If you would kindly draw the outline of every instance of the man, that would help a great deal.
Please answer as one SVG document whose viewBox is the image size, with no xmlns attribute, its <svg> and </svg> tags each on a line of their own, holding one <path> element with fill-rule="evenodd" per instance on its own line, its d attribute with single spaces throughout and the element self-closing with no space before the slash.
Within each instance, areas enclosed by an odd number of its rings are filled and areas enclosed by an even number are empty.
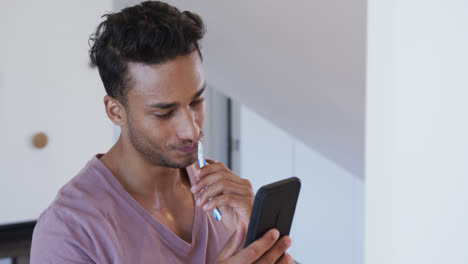
<svg viewBox="0 0 468 264">
<path fill-rule="evenodd" d="M 31 254 L 31 263 L 252 263 L 289 263 L 293 260 L 285 251 L 292 243 L 289 237 L 278 238 L 278 230 L 271 230 L 247 248 L 242 247 L 252 208 L 253 194 L 250 182 L 235 175 L 221 163 L 209 159 L 207 165 L 200 170 L 196 164 L 198 145 L 203 135 L 205 81 L 202 65 L 202 58 L 198 42 L 204 36 L 204 26 L 200 16 L 186 11 L 182 12 L 164 3 L 148 1 L 114 14 L 107 15 L 92 38 L 91 59 L 97 66 L 107 94 L 104 99 L 105 109 L 110 120 L 121 128 L 121 136 L 113 147 L 105 154 L 97 154 L 83 170 L 60 190 L 57 197 L 46 211 L 42 213 L 34 230 Z M 216 221 L 210 212 L 218 207 L 223 215 L 222 221 Z"/>
</svg>

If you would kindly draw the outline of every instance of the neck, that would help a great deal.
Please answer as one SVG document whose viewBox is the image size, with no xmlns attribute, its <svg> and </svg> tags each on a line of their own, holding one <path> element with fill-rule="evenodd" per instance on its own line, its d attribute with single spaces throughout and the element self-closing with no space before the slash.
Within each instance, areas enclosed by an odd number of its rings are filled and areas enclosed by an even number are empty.
<svg viewBox="0 0 468 264">
<path fill-rule="evenodd" d="M 106 154 L 101 157 L 101 160 L 109 169 L 130 195 L 132 195 L 136 200 L 142 199 L 152 201 L 152 207 L 156 209 L 164 206 L 171 201 L 173 197 L 181 187 L 190 188 L 190 183 L 185 171 L 181 169 L 158 166 L 151 163 L 142 157 L 129 143 L 124 142 L 121 136 L 115 145 Z"/>
</svg>

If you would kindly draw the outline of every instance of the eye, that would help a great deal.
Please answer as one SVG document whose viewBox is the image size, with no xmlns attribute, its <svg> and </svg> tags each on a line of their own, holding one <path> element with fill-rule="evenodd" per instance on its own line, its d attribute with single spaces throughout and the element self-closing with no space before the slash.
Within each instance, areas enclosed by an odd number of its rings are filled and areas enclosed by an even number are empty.
<svg viewBox="0 0 468 264">
<path fill-rule="evenodd" d="M 173 111 L 171 111 L 165 114 L 152 114 L 158 118 L 163 119 L 167 119 L 171 117 L 173 113 Z"/>
<path fill-rule="evenodd" d="M 190 104 L 192 106 L 196 106 L 202 103 L 203 101 L 204 103 L 205 97 L 204 97 L 200 98 L 200 99 L 195 101 Z"/>
</svg>

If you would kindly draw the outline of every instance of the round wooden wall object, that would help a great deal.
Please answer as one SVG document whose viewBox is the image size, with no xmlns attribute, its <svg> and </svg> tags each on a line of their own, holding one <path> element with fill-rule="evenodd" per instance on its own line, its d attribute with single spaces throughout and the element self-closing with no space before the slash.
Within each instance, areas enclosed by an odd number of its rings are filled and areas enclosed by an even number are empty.
<svg viewBox="0 0 468 264">
<path fill-rule="evenodd" d="M 33 144 L 36 148 L 40 149 L 45 147 L 47 145 L 48 139 L 46 134 L 42 132 L 40 132 L 35 134 L 34 133 L 33 140 Z"/>
</svg>

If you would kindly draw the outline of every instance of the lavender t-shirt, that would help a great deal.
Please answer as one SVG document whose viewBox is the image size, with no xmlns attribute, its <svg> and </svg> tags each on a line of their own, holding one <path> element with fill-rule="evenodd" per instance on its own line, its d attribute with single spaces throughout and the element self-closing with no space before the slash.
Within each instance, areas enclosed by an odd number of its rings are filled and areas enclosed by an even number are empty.
<svg viewBox="0 0 468 264">
<path fill-rule="evenodd" d="M 225 245 L 231 234 L 221 223 L 216 221 L 213 217 L 196 206 L 192 234 L 192 244 L 188 243 L 173 233 L 158 221 L 129 195 L 118 181 L 100 160 L 98 155 L 88 162 L 84 169 L 61 189 L 53 202 L 41 215 L 34 230 L 31 251 L 31 263 L 120 263 L 124 264 L 137 263 L 213 263 L 216 257 Z"/>
</svg>

